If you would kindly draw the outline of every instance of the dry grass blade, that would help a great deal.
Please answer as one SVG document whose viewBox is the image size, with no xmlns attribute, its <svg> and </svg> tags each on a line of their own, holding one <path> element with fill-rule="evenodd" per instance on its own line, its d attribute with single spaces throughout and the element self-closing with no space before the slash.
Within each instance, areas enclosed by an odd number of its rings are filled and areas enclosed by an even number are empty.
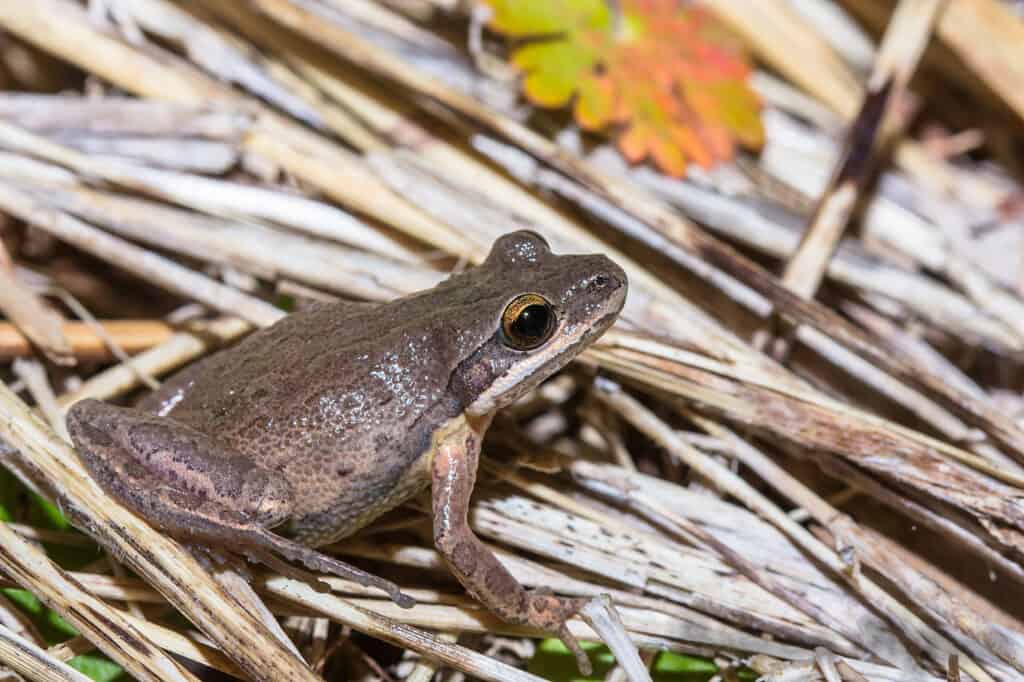
<svg viewBox="0 0 1024 682">
<path fill-rule="evenodd" d="M 872 456 L 880 442 L 889 441 L 893 454 L 918 472 L 911 478 L 929 480 L 938 453 L 1017 488 L 1024 488 L 1024 477 L 995 465 L 984 458 L 812 391 L 794 389 L 748 367 L 723 363 L 701 354 L 688 352 L 643 336 L 611 332 L 605 343 L 622 346 L 621 350 L 610 353 L 599 346 L 589 351 L 589 355 L 599 357 L 604 366 L 628 375 L 635 380 L 668 393 L 701 400 L 741 421 L 754 424 L 779 433 L 789 433 L 791 439 L 806 445 L 815 445 L 848 455 Z M 772 407 L 760 417 L 754 417 L 760 408 L 743 402 L 743 393 L 750 397 L 763 390 L 778 396 L 780 411 L 769 417 Z M 864 436 L 861 446 L 845 432 L 808 428 L 814 422 L 824 422 L 843 423 L 846 429 Z M 979 486 L 989 485 L 985 478 L 977 478 Z M 791 410 L 781 407 L 792 398 Z M 1007 510 L 1008 518 L 1016 517 L 1015 512 Z M 732 381 L 737 381 L 736 390 L 730 389 Z M 795 404 L 807 405 L 806 412 Z"/>
<path fill-rule="evenodd" d="M 363 251 L 311 239 L 265 226 L 213 217 L 119 194 L 89 190 L 84 188 L 31 185 L 19 177 L 17 187 L 37 202 L 76 216 L 126 238 L 210 263 L 241 268 L 270 277 L 285 278 L 323 290 L 370 300 L 386 300 L 435 285 L 444 275 L 425 267 Z"/>
<path fill-rule="evenodd" d="M 0 662 L 28 678 L 45 682 L 89 682 L 90 678 L 51 656 L 48 652 L 0 625 Z"/>
<path fill-rule="evenodd" d="M 134 367 L 150 376 L 160 376 L 180 367 L 222 345 L 234 341 L 252 331 L 253 327 L 239 318 L 225 317 L 206 322 L 194 322 L 182 331 L 177 332 L 165 341 L 133 358 Z M 75 391 L 60 397 L 59 401 L 65 408 L 78 401 L 87 397 L 106 399 L 126 393 L 140 385 L 138 371 L 121 363 L 99 373 L 86 381 Z"/>
<path fill-rule="evenodd" d="M 770 682 L 819 682 L 824 680 L 815 661 L 790 663 L 776 660 L 763 656 L 755 656 L 750 661 L 751 667 L 761 675 L 760 679 Z M 846 659 L 840 659 L 835 668 L 853 673 L 849 678 L 843 677 L 849 682 L 862 682 L 867 679 L 876 682 L 941 682 L 941 678 L 923 673 L 909 671 Z"/>
<path fill-rule="evenodd" d="M 264 581 L 264 589 L 269 593 L 312 610 L 355 629 L 415 651 L 479 678 L 496 682 L 539 682 L 540 678 L 506 665 L 464 647 L 446 642 L 424 631 L 401 624 L 353 605 L 346 600 L 316 592 L 306 584 L 280 577 Z"/>
<path fill-rule="evenodd" d="M 689 521 L 654 501 L 647 500 L 641 495 L 634 495 L 627 487 L 597 476 L 585 479 L 589 483 L 605 484 L 598 488 L 615 497 L 622 495 L 631 507 L 660 527 L 678 535 L 691 538 L 704 545 L 708 546 L 726 562 L 759 586 L 833 631 L 843 634 L 847 640 L 864 645 L 859 629 L 849 627 L 847 623 L 834 617 L 798 592 L 791 590 L 766 572 L 759 571 L 751 562 L 696 524 Z M 866 655 L 866 650 L 847 646 L 843 641 L 843 650 L 862 656 Z"/>
<path fill-rule="evenodd" d="M 778 394 L 754 396 L 749 386 L 741 389 L 739 384 L 723 383 L 721 379 L 688 371 L 674 374 L 658 388 L 672 394 L 681 394 L 736 422 L 757 425 L 761 429 L 813 450 L 822 449 L 840 453 L 894 482 L 911 485 L 935 499 L 956 506 L 976 520 L 973 525 L 982 536 L 982 541 L 1017 556 L 1021 548 L 1020 514 L 1011 491 L 1021 487 L 1011 488 L 959 466 L 934 460 L 928 463 L 936 452 L 916 437 L 904 441 L 909 434 L 900 427 L 858 417 L 851 420 L 837 412 L 812 417 L 819 408 L 808 405 L 791 404 L 779 411 L 769 409 L 770 413 L 760 413 L 752 406 L 772 404 L 781 408 L 787 401 Z M 618 364 L 617 370 L 627 377 L 637 374 L 628 364 Z M 645 383 L 658 383 L 657 375 L 644 378 Z M 938 441 L 929 441 L 941 449 L 948 449 L 947 445 Z M 1000 474 L 998 478 L 1017 478 Z"/>
<path fill-rule="evenodd" d="M 58 237 L 113 263 L 126 270 L 136 272 L 159 282 L 170 290 L 196 296 L 216 309 L 239 315 L 258 326 L 268 326 L 282 317 L 282 313 L 271 305 L 232 288 L 220 284 L 177 263 L 123 240 L 111 236 L 68 214 L 41 207 L 28 194 L 9 184 L 0 182 L 0 205 L 4 210 L 46 230 Z"/>
<path fill-rule="evenodd" d="M 930 591 L 933 583 L 927 576 L 915 570 L 909 561 L 899 562 L 896 558 L 899 554 L 891 542 L 857 524 L 848 516 L 844 515 L 758 450 L 713 421 L 691 414 L 691 418 L 713 435 L 729 444 L 731 453 L 771 486 L 804 509 L 825 528 L 832 529 L 836 546 L 850 547 L 857 552 L 856 559 L 865 563 L 900 586 L 903 592 L 919 609 L 942 613 L 936 622 L 957 624 L 957 628 L 970 633 L 966 640 L 954 631 L 950 635 L 963 646 L 980 653 L 982 660 L 989 664 L 993 654 L 1013 665 L 1012 661 L 1006 659 L 1006 651 L 1012 651 L 1015 646 L 1011 637 L 1004 643 L 996 625 L 992 633 L 979 631 L 978 614 L 968 608 L 957 604 L 955 598 Z M 850 483 L 869 478 L 844 464 L 838 472 Z M 987 559 L 993 554 L 982 552 Z M 1008 568 L 1008 574 L 1014 575 L 1013 570 Z"/>
<path fill-rule="evenodd" d="M 69 438 L 63 422 L 63 416 L 44 368 L 36 359 L 20 359 L 12 363 L 12 370 L 20 379 L 35 402 L 38 410 L 47 421 L 55 432 L 67 441 Z"/>
<path fill-rule="evenodd" d="M 74 360 L 69 344 L 63 333 L 61 316 L 45 304 L 39 296 L 17 279 L 6 248 L 0 242 L 0 310 L 21 332 L 26 338 L 39 347 L 54 361 L 60 364 L 73 364 Z"/>
<path fill-rule="evenodd" d="M 915 604 L 929 612 L 934 622 L 951 623 L 954 627 L 947 628 L 947 634 L 962 647 L 991 669 L 999 669 L 1002 675 L 1009 676 L 1015 674 L 998 663 L 1003 661 L 1018 673 L 1024 673 L 1024 637 L 996 623 L 990 623 L 958 599 L 956 594 L 947 592 L 943 585 L 914 569 L 910 554 L 877 532 L 862 528 L 851 530 L 853 524 L 850 519 L 841 517 L 831 523 L 829 528 L 833 535 L 852 548 L 860 559 L 897 584 L 903 593 L 912 596 Z"/>
<path fill-rule="evenodd" d="M 223 91 L 212 80 L 197 78 L 194 70 L 183 71 L 153 59 L 138 61 L 135 49 L 108 35 L 102 35 L 90 24 L 85 11 L 81 6 L 70 2 L 56 2 L 52 0 L 42 0 L 38 2 L 8 4 L 4 6 L 2 23 L 6 29 L 17 35 L 25 36 L 29 41 L 40 40 L 55 53 L 73 63 L 83 58 L 83 67 L 90 72 L 105 75 L 115 75 L 111 82 L 121 82 L 129 90 L 136 86 L 157 99 L 178 101 L 201 106 L 220 99 Z M 122 69 L 125 64 L 136 64 L 138 68 L 127 70 Z M 96 49 L 82 50 L 83 45 L 94 45 Z"/>
<path fill-rule="evenodd" d="M 1024 89 L 1020 88 L 1024 80 L 1024 71 L 1020 70 L 1023 62 L 1024 27 L 1007 4 L 994 0 L 957 0 L 950 3 L 938 26 L 938 34 L 963 60 L 975 75 L 983 81 L 1020 116 L 1024 118 Z M 861 1 L 844 0 L 854 6 Z"/>
<path fill-rule="evenodd" d="M 241 109 L 236 103 L 212 102 L 202 106 L 190 106 L 155 100 L 142 100 L 125 96 L 85 97 L 75 94 L 29 94 L 0 92 L 0 119 L 45 136 L 55 136 L 61 140 L 68 140 L 76 133 L 97 138 L 110 137 L 135 139 L 152 137 L 219 141 L 226 143 L 237 143 L 253 125 L 254 112 Z"/>
</svg>

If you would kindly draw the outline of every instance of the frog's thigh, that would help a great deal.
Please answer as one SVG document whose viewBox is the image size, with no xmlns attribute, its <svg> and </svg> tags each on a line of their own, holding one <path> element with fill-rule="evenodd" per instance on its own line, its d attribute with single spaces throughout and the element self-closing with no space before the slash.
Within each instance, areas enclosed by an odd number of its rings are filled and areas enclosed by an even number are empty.
<svg viewBox="0 0 1024 682">
<path fill-rule="evenodd" d="M 553 595 L 526 591 L 470 529 L 467 518 L 469 502 L 475 480 L 481 438 L 469 427 L 449 432 L 436 442 L 432 462 L 432 491 L 434 536 L 435 544 L 457 578 L 470 593 L 492 612 L 508 622 L 534 627 L 568 638 L 564 622 L 583 606 L 584 600 L 559 598 Z M 575 649 L 575 641 L 566 641 Z"/>
<path fill-rule="evenodd" d="M 161 417 L 140 410 L 113 406 L 93 399 L 74 404 L 67 414 L 68 430 L 83 462 L 94 480 L 107 492 L 155 525 L 173 534 L 211 540 L 237 540 L 239 531 L 271 528 L 289 517 L 292 507 L 292 492 L 283 478 L 259 467 L 246 458 L 224 447 L 204 434 L 168 417 Z"/>
<path fill-rule="evenodd" d="M 293 504 L 292 489 L 281 475 L 259 467 L 248 458 L 226 448 L 204 434 L 170 418 L 157 416 L 141 410 L 120 408 L 89 399 L 72 406 L 67 417 L 68 430 L 89 473 L 103 489 L 150 522 L 173 535 L 207 544 L 232 548 L 287 573 L 289 568 L 272 557 L 274 552 L 308 567 L 386 591 L 398 605 L 407 608 L 415 603 L 394 584 L 268 531 L 292 515 Z"/>
</svg>

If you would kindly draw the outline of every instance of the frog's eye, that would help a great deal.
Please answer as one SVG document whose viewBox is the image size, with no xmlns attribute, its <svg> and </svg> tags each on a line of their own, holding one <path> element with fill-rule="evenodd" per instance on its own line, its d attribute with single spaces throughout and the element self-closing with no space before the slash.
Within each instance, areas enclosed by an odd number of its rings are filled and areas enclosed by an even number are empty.
<svg viewBox="0 0 1024 682">
<path fill-rule="evenodd" d="M 543 297 L 537 294 L 530 293 L 517 296 L 505 309 L 502 316 L 503 341 L 507 346 L 518 350 L 529 350 L 540 346 L 550 338 L 556 326 L 555 312 L 551 304 Z"/>
</svg>

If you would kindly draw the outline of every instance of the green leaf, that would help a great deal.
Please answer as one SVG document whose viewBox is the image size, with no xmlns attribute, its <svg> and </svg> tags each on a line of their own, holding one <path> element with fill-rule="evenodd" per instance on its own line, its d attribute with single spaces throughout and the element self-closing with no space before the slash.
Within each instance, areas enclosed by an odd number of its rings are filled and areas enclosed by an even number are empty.
<svg viewBox="0 0 1024 682">
<path fill-rule="evenodd" d="M 128 676 L 122 667 L 101 654 L 93 653 L 88 653 L 74 657 L 69 661 L 69 665 L 96 682 L 113 682 L 117 680 L 127 680 Z"/>
<path fill-rule="evenodd" d="M 553 41 L 536 43 L 522 48 L 516 52 L 513 63 L 524 72 L 523 89 L 528 98 L 536 104 L 546 107 L 557 107 L 566 106 L 573 95 L 582 76 L 592 69 L 595 56 L 564 41 Z"/>
<path fill-rule="evenodd" d="M 610 23 L 610 15 L 606 0 L 487 0 L 487 4 L 493 9 L 493 16 L 490 24 L 493 29 L 509 36 L 518 37 L 543 36 L 580 30 L 607 29 Z"/>
<path fill-rule="evenodd" d="M 77 635 L 77 631 L 56 613 L 47 608 L 37 597 L 27 590 L 12 588 L 4 588 L 3 593 L 7 598 L 29 616 L 38 628 L 48 644 L 54 644 L 65 640 L 72 636 Z"/>
<path fill-rule="evenodd" d="M 41 526 L 53 530 L 65 531 L 71 527 L 69 522 L 58 507 L 41 496 L 33 492 L 31 494 L 32 504 L 30 508 L 29 517 L 31 525 Z"/>
<path fill-rule="evenodd" d="M 534 656 L 528 664 L 528 671 L 553 682 L 587 682 L 603 680 L 614 664 L 614 658 L 605 646 L 588 642 L 582 643 L 594 666 L 594 674 L 585 678 L 577 671 L 574 655 L 557 639 L 547 639 L 540 642 Z M 714 662 L 708 659 L 662 651 L 656 657 L 651 671 L 654 682 L 706 682 L 719 672 Z M 740 669 L 739 676 L 743 682 L 753 682 L 758 675 L 749 669 Z"/>
<path fill-rule="evenodd" d="M 77 630 L 61 616 L 57 612 L 47 609 L 45 611 L 44 621 L 53 635 L 60 640 L 76 636 L 79 634 Z"/>
<path fill-rule="evenodd" d="M 4 468 L 0 468 L 0 521 L 9 522 L 15 520 L 12 512 L 17 506 L 19 497 L 23 494 L 24 488 L 14 475 Z"/>
<path fill-rule="evenodd" d="M 15 588 L 3 588 L 2 591 L 7 598 L 29 615 L 35 617 L 39 616 L 44 612 L 45 608 L 36 596 L 26 590 Z"/>
</svg>

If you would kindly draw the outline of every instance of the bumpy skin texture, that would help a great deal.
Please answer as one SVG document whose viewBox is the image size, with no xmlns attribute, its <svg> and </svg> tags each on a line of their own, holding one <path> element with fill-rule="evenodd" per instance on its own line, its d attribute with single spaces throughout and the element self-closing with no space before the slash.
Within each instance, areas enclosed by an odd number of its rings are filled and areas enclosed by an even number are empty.
<svg viewBox="0 0 1024 682">
<path fill-rule="evenodd" d="M 276 527 L 304 545 L 316 546 L 339 540 L 431 483 L 431 457 L 438 444 L 436 436 L 465 415 L 477 423 L 531 389 L 567 363 L 610 325 L 625 302 L 626 276 L 619 267 L 603 256 L 555 256 L 535 233 L 519 232 L 499 238 L 483 265 L 448 279 L 437 287 L 385 304 L 335 303 L 294 314 L 181 372 L 133 411 L 84 400 L 68 412 L 68 429 L 89 471 L 104 488 L 155 524 L 173 533 L 236 546 L 240 531 Z M 522 293 L 540 293 L 553 307 L 557 324 L 551 340 L 527 352 L 510 347 L 501 329 L 502 312 Z M 462 499 L 447 502 L 464 508 L 472 485 L 458 489 Z M 469 452 L 475 472 L 476 451 Z"/>
</svg>

